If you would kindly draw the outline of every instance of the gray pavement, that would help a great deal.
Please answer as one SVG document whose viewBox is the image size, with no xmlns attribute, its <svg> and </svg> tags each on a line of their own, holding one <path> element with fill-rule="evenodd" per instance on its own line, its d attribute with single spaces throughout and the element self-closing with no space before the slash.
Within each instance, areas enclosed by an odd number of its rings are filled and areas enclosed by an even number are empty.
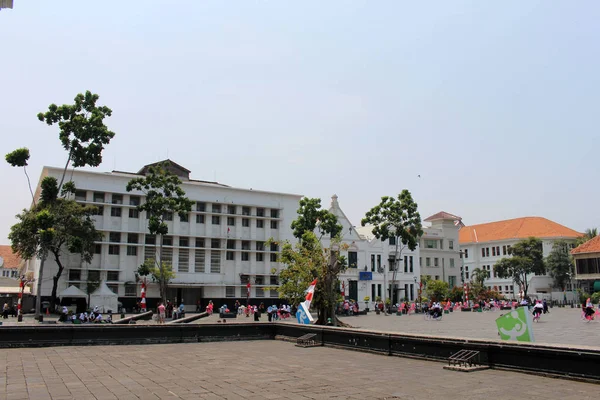
<svg viewBox="0 0 600 400">
<path fill-rule="evenodd" d="M 547 378 L 532 375 L 492 370 L 466 373 L 443 370 L 443 363 L 385 356 L 324 347 L 308 348 L 297 348 L 292 343 L 277 341 L 236 342 L 131 346 L 62 347 L 33 349 L 9 349 L 0 351 L 0 400 L 44 399 L 236 399 L 240 400 L 285 399 L 305 400 L 312 399 L 514 399 L 538 398 L 549 399 L 598 399 L 599 385 Z"/>
</svg>

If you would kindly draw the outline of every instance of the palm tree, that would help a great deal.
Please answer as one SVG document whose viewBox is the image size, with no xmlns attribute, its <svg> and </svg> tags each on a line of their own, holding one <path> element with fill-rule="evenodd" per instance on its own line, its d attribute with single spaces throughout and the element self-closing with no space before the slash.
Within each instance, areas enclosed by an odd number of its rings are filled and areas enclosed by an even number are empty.
<svg viewBox="0 0 600 400">
<path fill-rule="evenodd" d="M 598 229 L 596 228 L 590 228 L 586 229 L 583 236 L 577 239 L 576 243 L 576 247 L 584 243 L 597 236 L 598 236 Z"/>
<path fill-rule="evenodd" d="M 489 272 L 480 268 L 475 268 L 472 272 L 472 281 L 473 281 L 483 286 L 486 279 L 489 278 Z"/>
</svg>

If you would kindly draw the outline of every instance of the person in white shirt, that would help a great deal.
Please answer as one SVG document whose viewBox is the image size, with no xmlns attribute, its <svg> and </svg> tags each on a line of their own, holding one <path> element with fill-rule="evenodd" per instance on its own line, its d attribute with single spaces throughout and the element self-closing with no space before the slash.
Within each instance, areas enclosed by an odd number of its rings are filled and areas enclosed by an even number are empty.
<svg viewBox="0 0 600 400">
<path fill-rule="evenodd" d="M 539 318 L 539 317 L 543 311 L 543 304 L 538 300 L 534 306 L 533 309 L 533 314 Z"/>
</svg>

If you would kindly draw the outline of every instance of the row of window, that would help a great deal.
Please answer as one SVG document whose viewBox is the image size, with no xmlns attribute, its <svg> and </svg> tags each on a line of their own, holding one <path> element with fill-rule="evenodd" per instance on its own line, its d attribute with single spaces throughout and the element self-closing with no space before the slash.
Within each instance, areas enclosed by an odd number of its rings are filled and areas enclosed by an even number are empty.
<svg viewBox="0 0 600 400">
<path fill-rule="evenodd" d="M 2 272 L 1 276 L 4 277 L 17 278 L 18 276 L 18 270 L 14 269 L 3 269 Z"/>
<path fill-rule="evenodd" d="M 444 249 L 444 239 L 424 239 L 423 246 L 423 248 L 430 249 L 438 249 L 438 248 L 442 250 Z M 452 240 L 448 240 L 448 247 L 449 251 L 454 249 L 454 241 Z"/>
<path fill-rule="evenodd" d="M 428 267 L 445 267 L 445 260 L 442 256 L 442 258 L 435 257 L 431 258 L 432 257 L 426 257 L 425 260 L 425 266 Z M 454 268 L 455 266 L 455 259 L 453 258 L 449 258 L 449 267 Z M 419 261 L 420 266 L 422 266 L 422 256 L 421 258 L 420 256 Z M 440 258 L 441 260 L 441 266 L 440 263 Z M 433 266 L 432 263 L 432 259 L 433 261 Z"/>
<path fill-rule="evenodd" d="M 492 246 L 491 249 L 492 249 L 491 253 L 493 257 L 509 255 L 511 246 L 509 245 L 503 245 L 502 248 L 502 255 L 500 252 L 500 246 Z M 482 257 L 490 257 L 490 247 L 485 247 L 487 248 L 481 248 Z"/>
<path fill-rule="evenodd" d="M 415 297 L 414 284 L 404 284 L 404 290 L 400 289 L 400 295 L 401 299 L 407 296 L 410 301 L 414 301 Z M 377 297 L 381 298 L 382 292 L 382 284 L 371 284 L 371 301 L 376 301 Z M 388 299 L 390 294 L 388 289 Z M 356 300 L 358 299 L 353 299 Z"/>
<path fill-rule="evenodd" d="M 236 296 L 236 286 L 225 286 L 225 296 L 228 298 L 233 298 L 237 297 L 242 298 L 247 298 L 247 287 L 245 286 L 239 287 L 239 296 Z M 275 298 L 279 297 L 279 292 L 275 289 L 265 289 L 256 287 L 258 288 L 254 288 L 255 297 L 259 298 L 266 297 L 267 293 L 269 296 L 267 297 Z"/>
<path fill-rule="evenodd" d="M 82 270 L 78 269 L 70 269 L 68 273 L 68 281 L 81 281 L 82 274 Z M 99 270 L 87 270 L 87 281 L 101 281 L 101 275 L 100 277 L 101 271 Z M 119 281 L 120 271 L 106 271 L 106 281 Z"/>
<path fill-rule="evenodd" d="M 241 250 L 271 251 L 275 252 L 279 251 L 279 245 L 276 243 L 270 243 L 269 250 L 265 249 L 265 241 L 254 241 L 254 249 L 250 249 L 252 241 L 246 240 L 212 238 L 210 238 L 210 248 L 222 248 L 222 241 L 226 242 L 225 248 L 235 250 L 238 242 L 241 242 Z M 207 247 L 208 238 L 199 238 L 179 237 L 178 242 L 178 247 L 191 247 L 191 243 L 195 243 L 194 247 L 203 248 Z M 122 232 L 109 232 L 108 239 L 109 243 L 122 243 Z M 139 244 L 139 233 L 127 233 L 127 244 Z M 162 243 L 163 247 L 173 247 L 175 242 L 172 236 L 163 236 Z M 145 245 L 156 246 L 156 237 L 152 235 L 145 235 Z"/>
</svg>

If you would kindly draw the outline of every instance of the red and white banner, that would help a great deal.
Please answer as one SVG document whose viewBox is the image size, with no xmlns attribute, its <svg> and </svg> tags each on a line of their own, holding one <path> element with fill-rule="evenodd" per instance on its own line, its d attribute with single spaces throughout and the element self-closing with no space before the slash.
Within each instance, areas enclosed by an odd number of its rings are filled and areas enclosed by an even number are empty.
<svg viewBox="0 0 600 400">
<path fill-rule="evenodd" d="M 250 297 L 251 289 L 251 284 L 249 283 L 247 283 L 247 295 L 248 299 Z"/>
<path fill-rule="evenodd" d="M 313 319 L 310 313 L 310 304 L 311 304 L 315 289 L 317 283 L 317 279 L 315 279 L 311 284 L 307 290 L 306 293 L 305 301 L 304 302 L 300 304 L 304 309 L 306 316 L 309 320 L 311 322 L 313 322 Z"/>
<path fill-rule="evenodd" d="M 140 309 L 141 307 L 141 312 L 146 312 L 146 279 L 144 278 L 143 282 L 142 280 L 141 291 L 141 300 L 140 305 L 141 303 Z"/>
</svg>

